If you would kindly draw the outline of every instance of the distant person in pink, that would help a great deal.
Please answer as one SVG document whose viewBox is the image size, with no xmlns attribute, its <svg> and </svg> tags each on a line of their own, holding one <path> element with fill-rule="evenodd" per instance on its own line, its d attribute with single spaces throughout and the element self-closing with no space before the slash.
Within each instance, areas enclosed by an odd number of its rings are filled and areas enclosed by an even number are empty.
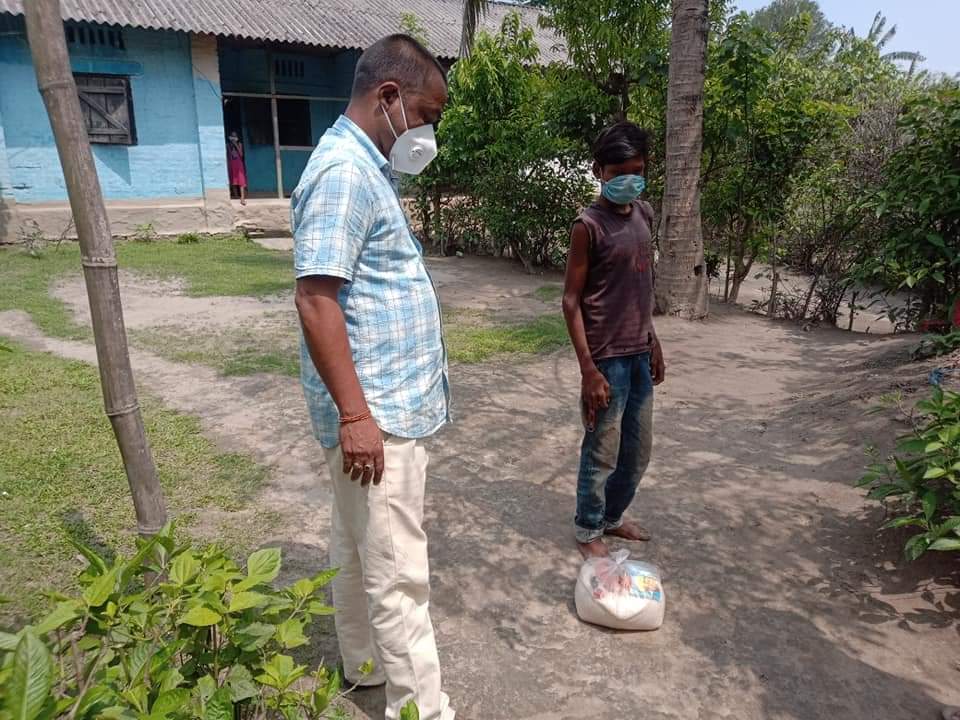
<svg viewBox="0 0 960 720">
<path fill-rule="evenodd" d="M 242 206 L 246 204 L 247 180 L 246 175 L 244 150 L 243 145 L 236 131 L 231 131 L 228 137 L 227 151 L 228 163 L 228 171 L 229 183 L 232 189 L 237 188 Z"/>
</svg>

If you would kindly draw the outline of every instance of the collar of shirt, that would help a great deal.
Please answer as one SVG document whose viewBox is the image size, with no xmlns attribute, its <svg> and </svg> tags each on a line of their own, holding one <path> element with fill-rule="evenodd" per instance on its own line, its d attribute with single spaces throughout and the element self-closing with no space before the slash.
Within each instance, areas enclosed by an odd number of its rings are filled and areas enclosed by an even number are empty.
<svg viewBox="0 0 960 720">
<path fill-rule="evenodd" d="M 345 115 L 341 115 L 334 124 L 335 130 L 342 134 L 350 137 L 366 152 L 373 163 L 389 181 L 396 191 L 398 179 L 393 172 L 389 161 L 383 154 L 368 135 L 357 125 Z"/>
</svg>

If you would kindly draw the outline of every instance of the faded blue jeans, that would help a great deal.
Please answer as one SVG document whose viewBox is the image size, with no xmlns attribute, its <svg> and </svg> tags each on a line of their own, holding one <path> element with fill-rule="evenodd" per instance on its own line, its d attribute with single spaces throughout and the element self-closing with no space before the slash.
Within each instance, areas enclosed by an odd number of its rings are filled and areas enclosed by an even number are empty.
<svg viewBox="0 0 960 720">
<path fill-rule="evenodd" d="M 610 402 L 607 408 L 598 410 L 594 430 L 586 429 L 582 445 L 577 491 L 576 536 L 578 542 L 586 543 L 601 537 L 606 530 L 619 528 L 623 522 L 623 514 L 631 503 L 650 459 L 652 446 L 653 412 L 653 388 L 649 353 L 599 360 L 596 365 L 610 385 Z"/>
</svg>

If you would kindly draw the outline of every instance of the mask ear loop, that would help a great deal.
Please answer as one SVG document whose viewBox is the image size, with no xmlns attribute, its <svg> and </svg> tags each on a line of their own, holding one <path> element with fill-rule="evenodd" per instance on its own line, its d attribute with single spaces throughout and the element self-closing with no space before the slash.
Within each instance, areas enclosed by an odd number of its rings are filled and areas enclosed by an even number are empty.
<svg viewBox="0 0 960 720">
<path fill-rule="evenodd" d="M 385 116 L 389 127 L 396 140 L 400 138 L 396 132 L 388 113 L 387 109 L 381 104 L 381 110 Z M 401 109 L 401 112 L 405 127 L 405 131 L 409 131 L 409 124 L 406 117 L 404 104 L 402 97 L 398 90 L 398 97 Z"/>
<path fill-rule="evenodd" d="M 402 116 L 404 121 L 405 127 L 405 132 L 410 130 L 409 124 L 406 117 L 404 103 L 402 97 L 402 93 L 401 95 L 398 90 L 398 96 L 400 104 Z"/>
<path fill-rule="evenodd" d="M 391 132 L 394 136 L 395 140 L 400 138 L 396 132 L 388 113 L 387 109 L 381 103 L 380 108 L 386 119 Z M 401 110 L 403 114 L 405 125 L 406 123 L 405 113 L 403 110 L 402 97 L 401 99 Z M 399 98 L 399 92 L 398 95 Z"/>
</svg>

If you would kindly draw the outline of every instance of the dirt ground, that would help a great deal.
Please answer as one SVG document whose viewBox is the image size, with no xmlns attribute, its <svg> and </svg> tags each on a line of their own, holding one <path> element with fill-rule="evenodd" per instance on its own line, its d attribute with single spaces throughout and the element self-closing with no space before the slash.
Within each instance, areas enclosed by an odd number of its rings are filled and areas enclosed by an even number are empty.
<svg viewBox="0 0 960 720">
<path fill-rule="evenodd" d="M 636 634 L 603 631 L 577 621 L 572 592 L 579 563 L 571 528 L 579 435 L 577 367 L 572 352 L 452 368 L 456 422 L 428 443 L 432 458 L 428 502 L 434 596 L 432 605 L 447 689 L 464 720 L 735 718 L 742 720 L 863 718 L 936 719 L 939 704 L 960 704 L 960 571 L 956 558 L 932 555 L 908 566 L 901 559 L 902 535 L 876 532 L 883 511 L 852 486 L 864 463 L 864 445 L 886 441 L 902 428 L 886 416 L 863 413 L 883 393 L 920 391 L 926 370 L 906 362 L 912 338 L 853 335 L 831 330 L 806 331 L 719 306 L 704 323 L 659 320 L 669 377 L 657 393 L 655 458 L 632 510 L 654 534 L 653 542 L 632 548 L 635 556 L 660 565 L 667 595 L 667 619 L 659 632 Z M 325 566 L 329 495 L 321 455 L 310 434 L 297 380 L 269 375 L 224 379 L 205 367 L 175 364 L 138 349 L 132 357 L 139 383 L 173 408 L 200 416 L 205 433 L 225 449 L 244 451 L 274 469 L 259 504 L 283 517 L 273 544 L 282 545 L 289 573 L 312 572 Z M 430 263 L 445 305 L 529 315 L 551 308 L 529 294 L 556 277 L 531 278 L 502 262 L 444 258 Z M 122 289 L 130 328 L 214 323 L 293 309 L 291 299 L 186 298 L 171 284 L 163 287 L 125 276 Z M 90 345 L 44 338 L 22 313 L 0 315 L 0 331 L 35 348 L 93 361 Z M 370 717 L 382 716 L 382 691 L 366 691 L 355 700 Z M 82 285 L 67 283 L 55 291 L 83 316 Z M 329 660 L 334 647 L 329 636 L 318 640 Z"/>
</svg>

